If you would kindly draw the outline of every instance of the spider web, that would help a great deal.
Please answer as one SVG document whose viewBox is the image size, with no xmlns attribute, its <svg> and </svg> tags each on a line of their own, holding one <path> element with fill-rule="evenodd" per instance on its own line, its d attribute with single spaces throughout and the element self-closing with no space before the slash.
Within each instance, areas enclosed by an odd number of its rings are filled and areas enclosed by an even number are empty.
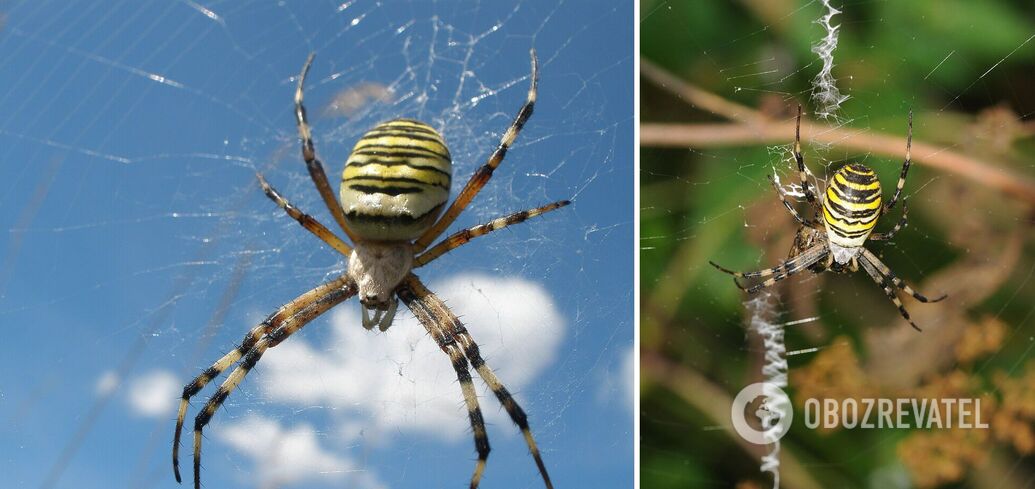
<svg viewBox="0 0 1035 489">
<path fill-rule="evenodd" d="M 181 387 L 278 306 L 344 271 L 344 262 L 262 196 L 254 176 L 259 171 L 293 203 L 333 227 L 300 159 L 292 108 L 295 78 L 308 52 L 317 54 L 305 91 L 315 142 L 332 182 L 358 136 L 378 122 L 395 117 L 419 118 L 442 130 L 454 157 L 455 191 L 484 161 L 524 100 L 529 82 L 529 48 L 538 50 L 542 78 L 535 112 L 495 177 L 450 231 L 555 200 L 573 198 L 575 206 L 480 239 L 419 271 L 421 276 L 465 321 L 488 360 L 525 409 L 555 483 L 579 481 L 602 487 L 628 487 L 632 478 L 632 200 L 632 7 L 594 2 L 518 2 L 501 8 L 493 2 L 185 2 L 84 4 L 40 2 L 0 6 L 2 142 L 4 258 L 0 265 L 0 316 L 8 327 L 3 371 L 23 373 L 0 385 L 5 480 L 10 487 L 169 487 L 172 420 Z M 362 330 L 357 305 L 349 302 L 320 318 L 264 358 L 206 428 L 202 480 L 208 487 L 440 487 L 467 483 L 475 458 L 462 395 L 448 360 L 407 311 L 385 335 Z M 487 389 L 475 380 L 493 448 L 485 480 L 494 487 L 539 487 L 540 479 L 519 433 Z M 186 424 L 214 391 L 213 385 L 194 399 Z M 189 441 L 180 451 L 190 481 Z"/>
<path fill-rule="evenodd" d="M 913 164 L 903 194 L 909 197 L 910 223 L 890 244 L 866 244 L 898 275 L 930 297 L 949 292 L 947 301 L 924 305 L 902 294 L 906 308 L 925 331 L 919 335 L 908 327 L 878 286 L 865 275 L 803 274 L 776 288 L 776 323 L 797 322 L 786 327 L 791 392 L 799 425 L 803 397 L 913 397 L 922 388 L 946 398 L 990 396 L 1008 405 L 1001 378 L 1025 379 L 1031 353 L 1032 273 L 1029 202 L 961 172 L 943 157 L 962 154 L 1025 185 L 1033 178 L 1031 68 L 1035 53 L 1035 28 L 1029 3 L 987 2 L 971 10 L 959 2 L 832 2 L 840 41 L 833 53 L 832 81 L 845 99 L 832 120 L 803 132 L 803 151 L 812 183 L 822 189 L 833 172 L 848 162 L 862 162 L 878 172 L 887 199 L 894 188 L 905 152 L 907 113 L 915 111 Z M 642 76 L 641 230 L 642 332 L 642 484 L 647 487 L 691 487 L 703 484 L 772 488 L 772 476 L 758 471 L 765 447 L 745 447 L 729 426 L 729 399 L 745 386 L 760 380 L 765 351 L 760 338 L 746 331 L 745 297 L 708 260 L 739 270 L 762 270 L 786 260 L 797 226 L 777 198 L 766 176 L 774 174 L 800 212 L 806 211 L 792 152 L 794 107 L 803 103 L 808 121 L 817 120 L 816 81 L 825 63 L 811 48 L 825 42 L 824 2 L 812 1 L 776 8 L 765 2 L 722 3 L 653 1 L 640 5 L 642 59 L 743 109 L 728 104 L 717 107 L 726 117 L 708 112 L 706 100 L 674 95 L 681 87 Z M 1033 474 L 1026 449 L 994 433 L 979 443 L 956 434 L 910 432 L 906 430 L 846 430 L 824 435 L 796 425 L 781 442 L 781 458 L 803 468 L 807 479 L 780 477 L 785 487 L 933 487 L 943 484 L 1022 486 Z M 879 221 L 877 231 L 888 231 L 901 214 L 901 207 Z M 759 112 L 768 123 L 749 120 L 741 132 L 732 131 L 738 116 L 747 119 Z M 935 474 L 935 465 L 960 471 L 957 480 Z M 965 379 L 966 388 L 947 389 L 947 378 Z M 942 446 L 965 447 L 952 455 L 937 451 Z M 969 449 L 992 454 L 982 464 Z M 651 129 L 686 124 L 667 134 Z"/>
</svg>

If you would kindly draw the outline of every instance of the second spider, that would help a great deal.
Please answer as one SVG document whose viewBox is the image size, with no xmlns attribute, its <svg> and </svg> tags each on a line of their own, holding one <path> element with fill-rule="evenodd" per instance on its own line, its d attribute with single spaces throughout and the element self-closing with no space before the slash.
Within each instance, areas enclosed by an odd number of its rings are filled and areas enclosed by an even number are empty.
<svg viewBox="0 0 1035 489">
<path fill-rule="evenodd" d="M 710 262 L 716 268 L 735 277 L 734 282 L 749 293 L 753 293 L 804 270 L 820 273 L 827 270 L 840 273 L 859 271 L 860 266 L 879 285 L 901 314 L 915 329 L 921 330 L 913 321 L 894 290 L 899 288 L 921 302 L 936 302 L 944 299 L 946 294 L 931 300 L 916 291 L 893 273 L 880 259 L 863 245 L 868 241 L 887 241 L 907 224 L 907 198 L 903 198 L 903 213 L 898 223 L 887 233 L 873 233 L 879 217 L 890 212 L 897 202 L 903 189 L 910 164 L 912 117 L 910 112 L 905 157 L 895 191 L 888 203 L 883 203 L 880 183 L 872 169 L 860 163 L 850 163 L 837 170 L 831 178 L 821 200 L 813 193 L 808 180 L 808 175 L 801 152 L 800 133 L 802 109 L 799 105 L 795 132 L 794 155 L 798 168 L 801 191 L 814 214 L 812 218 L 803 218 L 785 197 L 778 184 L 770 177 L 772 183 L 782 203 L 800 225 L 787 261 L 775 267 L 753 272 L 737 272 Z M 765 278 L 761 283 L 745 288 L 735 278 Z"/>
</svg>

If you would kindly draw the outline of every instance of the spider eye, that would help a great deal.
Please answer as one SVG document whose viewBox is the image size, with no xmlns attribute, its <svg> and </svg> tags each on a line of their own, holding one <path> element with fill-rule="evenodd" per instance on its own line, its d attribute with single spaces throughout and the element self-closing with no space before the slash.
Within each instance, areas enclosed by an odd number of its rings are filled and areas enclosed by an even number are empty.
<svg viewBox="0 0 1035 489">
<path fill-rule="evenodd" d="M 361 239 L 383 241 L 408 241 L 416 238 L 436 220 L 448 199 L 452 174 L 451 155 L 440 133 L 425 123 L 408 119 L 395 119 L 375 126 L 359 140 L 347 160 L 340 189 L 341 202 L 350 229 Z"/>
</svg>

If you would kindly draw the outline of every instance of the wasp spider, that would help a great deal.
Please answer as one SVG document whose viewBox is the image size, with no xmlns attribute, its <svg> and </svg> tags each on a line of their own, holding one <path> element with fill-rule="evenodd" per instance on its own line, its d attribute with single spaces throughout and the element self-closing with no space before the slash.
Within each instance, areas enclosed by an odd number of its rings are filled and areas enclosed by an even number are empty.
<svg viewBox="0 0 1035 489">
<path fill-rule="evenodd" d="M 456 372 L 468 412 L 478 457 L 469 486 L 478 487 L 490 449 L 485 427 L 469 368 L 473 367 L 521 431 L 546 487 L 553 488 L 529 426 L 526 414 L 479 353 L 479 348 L 458 318 L 411 272 L 473 239 L 570 204 L 565 200 L 502 217 L 455 233 L 428 248 L 431 243 L 443 233 L 487 183 L 533 111 L 537 93 L 538 63 L 533 49 L 531 53 L 531 81 L 527 99 L 487 162 L 475 172 L 456 198 L 446 209 L 452 179 L 452 158 L 440 133 L 426 124 L 411 119 L 396 119 L 378 125 L 361 137 L 347 161 L 340 186 L 340 204 L 334 194 L 315 151 L 303 103 L 303 85 L 314 55 L 308 58 L 300 74 L 295 95 L 295 111 L 303 159 L 321 197 L 352 246 L 308 214 L 291 205 L 259 174 L 258 178 L 265 194 L 303 227 L 349 259 L 346 273 L 305 293 L 283 306 L 246 334 L 241 343 L 184 387 L 178 412 L 173 445 L 173 464 L 176 480 L 180 482 L 178 448 L 189 399 L 233 365 L 237 365 L 195 418 L 193 445 L 194 486 L 199 488 L 202 430 L 219 407 L 270 347 L 275 347 L 318 316 L 356 294 L 360 298 L 364 328 L 387 330 L 392 323 L 399 299 L 403 301 L 448 356 Z"/>
<path fill-rule="evenodd" d="M 835 172 L 828 184 L 823 198 L 819 199 L 810 188 L 800 144 L 800 126 L 803 109 L 799 105 L 797 117 L 794 156 L 797 163 L 801 188 L 806 200 L 814 212 L 814 219 L 804 219 L 786 199 L 776 180 L 770 179 L 782 203 L 800 225 L 787 260 L 776 267 L 754 272 L 737 272 L 710 262 L 716 268 L 735 277 L 734 282 L 749 293 L 753 293 L 807 269 L 817 274 L 826 270 L 841 273 L 858 271 L 860 266 L 879 285 L 901 314 L 915 329 L 919 330 L 895 292 L 896 287 L 924 303 L 941 301 L 946 295 L 930 300 L 900 279 L 864 245 L 868 241 L 885 241 L 890 239 L 907 223 L 908 197 L 903 198 L 903 214 L 898 223 L 887 233 L 873 233 L 878 218 L 891 211 L 897 202 L 903 189 L 910 164 L 912 112 L 909 116 L 906 153 L 895 191 L 889 202 L 883 203 L 880 183 L 872 169 L 860 163 L 847 164 Z M 748 288 L 741 285 L 735 278 L 766 278 L 761 282 Z"/>
</svg>

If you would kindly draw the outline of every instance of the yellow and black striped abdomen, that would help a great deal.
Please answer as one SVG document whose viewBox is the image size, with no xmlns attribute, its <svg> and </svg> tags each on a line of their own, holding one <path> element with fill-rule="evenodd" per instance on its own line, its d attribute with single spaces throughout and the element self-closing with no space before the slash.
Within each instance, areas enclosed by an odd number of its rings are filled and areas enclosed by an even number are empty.
<svg viewBox="0 0 1035 489">
<path fill-rule="evenodd" d="M 408 241 L 416 238 L 438 218 L 449 196 L 452 172 L 451 156 L 441 135 L 432 127 L 414 120 L 398 119 L 379 124 L 365 134 L 356 144 L 346 163 L 340 189 L 341 201 L 349 228 L 360 239 L 375 241 Z"/>
<path fill-rule="evenodd" d="M 848 164 L 837 171 L 828 183 L 823 204 L 823 217 L 829 240 L 832 244 L 845 248 L 857 248 L 862 246 L 874 228 L 881 211 L 881 187 L 876 175 L 871 169 L 861 164 Z"/>
</svg>

